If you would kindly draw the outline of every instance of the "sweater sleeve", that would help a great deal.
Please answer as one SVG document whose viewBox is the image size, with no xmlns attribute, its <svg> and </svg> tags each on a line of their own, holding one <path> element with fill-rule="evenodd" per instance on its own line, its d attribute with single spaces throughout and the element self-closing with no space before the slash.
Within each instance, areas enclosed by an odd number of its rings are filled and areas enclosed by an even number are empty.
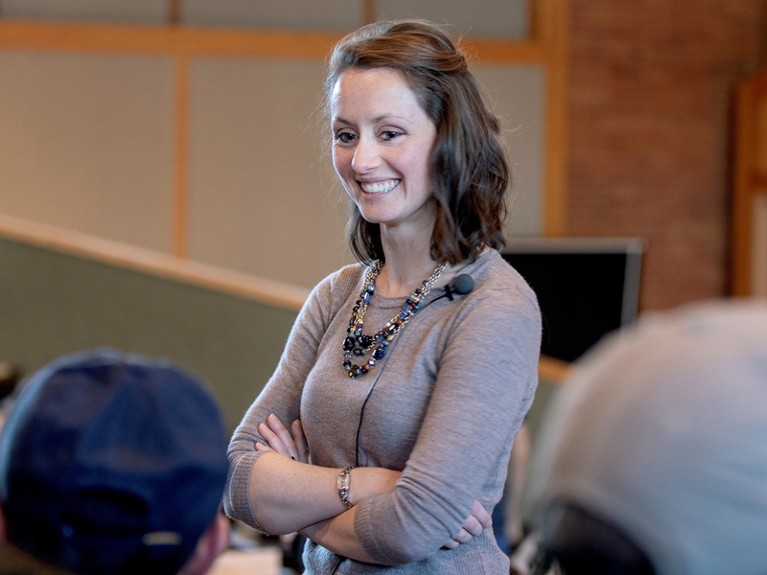
<svg viewBox="0 0 767 575">
<path fill-rule="evenodd" d="M 416 443 L 394 492 L 367 500 L 357 506 L 355 528 L 366 551 L 381 564 L 396 564 L 417 561 L 433 555 L 459 530 L 476 498 L 489 512 L 500 498 L 512 441 L 532 402 L 537 383 L 537 364 L 540 350 L 541 320 L 536 298 L 525 282 L 517 276 L 518 280 L 509 285 L 486 288 L 470 295 L 442 334 L 434 334 L 423 345 L 442 345 L 444 349 L 435 366 L 436 380 Z"/>
<path fill-rule="evenodd" d="M 264 531 L 253 515 L 248 496 L 253 468 L 261 453 L 254 449 L 255 442 L 267 443 L 257 431 L 258 425 L 266 420 L 267 415 L 274 413 L 283 422 L 291 422 L 300 417 L 301 394 L 307 375 L 316 361 L 318 349 L 330 321 L 338 306 L 338 301 L 354 284 L 354 275 L 349 268 L 345 268 L 319 283 L 312 291 L 298 315 L 289 335 L 285 348 L 275 371 L 261 392 L 249 408 L 232 436 L 228 450 L 230 469 L 224 495 L 224 509 L 228 516 L 241 521 L 259 530 Z"/>
</svg>

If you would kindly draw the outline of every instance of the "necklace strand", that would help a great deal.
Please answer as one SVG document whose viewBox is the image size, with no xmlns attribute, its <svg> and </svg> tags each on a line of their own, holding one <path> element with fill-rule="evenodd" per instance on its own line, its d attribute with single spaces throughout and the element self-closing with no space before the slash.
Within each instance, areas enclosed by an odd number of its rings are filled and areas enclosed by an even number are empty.
<svg viewBox="0 0 767 575">
<path fill-rule="evenodd" d="M 354 379 L 365 374 L 384 358 L 389 344 L 408 321 L 412 319 L 421 308 L 423 301 L 429 294 L 433 285 L 447 266 L 447 262 L 440 264 L 426 280 L 407 297 L 399 313 L 391 319 L 375 335 L 366 335 L 362 333 L 365 314 L 374 291 L 377 278 L 384 264 L 377 259 L 368 269 L 358 298 L 353 308 L 349 326 L 342 347 L 344 352 L 342 366 L 350 378 Z M 351 358 L 366 356 L 369 352 L 370 356 L 363 364 L 355 364 Z"/>
</svg>

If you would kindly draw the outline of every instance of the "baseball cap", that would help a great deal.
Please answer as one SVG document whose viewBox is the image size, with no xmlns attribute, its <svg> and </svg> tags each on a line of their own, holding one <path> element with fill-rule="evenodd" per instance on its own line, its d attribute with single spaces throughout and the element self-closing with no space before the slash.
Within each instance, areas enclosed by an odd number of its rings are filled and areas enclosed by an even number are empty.
<svg viewBox="0 0 767 575">
<path fill-rule="evenodd" d="M 9 543 L 53 565 L 76 573 L 105 575 L 127 573 L 176 573 L 191 555 L 201 535 L 212 522 L 220 506 L 228 465 L 226 456 L 227 438 L 218 405 L 208 390 L 196 378 L 163 359 L 126 354 L 113 349 L 101 348 L 61 357 L 31 376 L 23 385 L 0 435 L 0 492 Z"/>
<path fill-rule="evenodd" d="M 670 311 L 650 313 L 634 328 L 611 336 L 581 360 L 547 414 L 533 466 L 529 496 L 545 540 L 556 536 L 557 524 L 547 524 L 546 518 L 561 517 L 562 506 L 571 505 L 613 524 L 646 554 L 657 575 L 718 575 L 724 573 L 763 575 L 765 570 L 767 527 L 767 302 L 742 300 L 719 300 L 690 304 Z M 589 535 L 579 533 L 581 543 Z"/>
</svg>

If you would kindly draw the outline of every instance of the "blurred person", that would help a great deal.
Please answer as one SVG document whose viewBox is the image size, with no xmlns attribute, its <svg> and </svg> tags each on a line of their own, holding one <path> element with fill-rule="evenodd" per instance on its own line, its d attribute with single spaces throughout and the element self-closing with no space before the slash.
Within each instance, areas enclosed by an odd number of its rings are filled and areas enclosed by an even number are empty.
<svg viewBox="0 0 767 575">
<path fill-rule="evenodd" d="M 765 575 L 767 569 L 767 302 L 723 300 L 693 304 L 643 317 L 637 326 L 608 338 L 580 361 L 547 415 L 533 463 L 528 504 L 535 520 L 532 538 L 544 553 L 537 555 L 543 571 L 553 559 L 552 572 L 568 575 L 723 575 Z"/>
<path fill-rule="evenodd" d="M 0 436 L 0 573 L 26 574 L 67 572 L 82 575 L 164 574 L 202 575 L 228 544 L 229 522 L 219 510 L 228 466 L 226 455 L 227 437 L 218 406 L 204 384 L 164 360 L 125 354 L 103 348 L 60 357 L 21 383 Z"/>
</svg>

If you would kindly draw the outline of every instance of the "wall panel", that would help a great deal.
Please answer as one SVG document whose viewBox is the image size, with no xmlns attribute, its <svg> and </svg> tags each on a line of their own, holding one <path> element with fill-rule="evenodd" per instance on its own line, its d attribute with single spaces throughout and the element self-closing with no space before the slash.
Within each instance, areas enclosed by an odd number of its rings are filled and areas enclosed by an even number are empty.
<svg viewBox="0 0 767 575">
<path fill-rule="evenodd" d="M 184 24 L 202 26 L 248 27 L 272 29 L 347 31 L 357 28 L 363 21 L 361 2 L 346 0 L 290 0 L 268 1 L 238 0 L 184 0 L 181 4 L 181 19 Z"/>
<path fill-rule="evenodd" d="M 428 19 L 437 22 L 449 24 L 449 31 L 455 36 L 514 39 L 520 40 L 530 38 L 529 21 L 529 8 L 527 0 L 473 0 L 469 3 L 465 0 L 420 0 L 416 2 L 412 0 L 376 0 L 376 19 L 394 19 L 411 17 Z"/>
<path fill-rule="evenodd" d="M 491 65 L 475 64 L 472 68 L 494 110 L 500 118 L 505 142 L 507 146 L 512 173 L 512 187 L 509 191 L 509 214 L 505 227 L 507 236 L 535 236 L 544 234 L 544 174 L 546 166 L 545 151 L 546 97 L 546 73 L 541 65 Z"/>
<path fill-rule="evenodd" d="M 2 0 L 0 7 L 2 16 L 7 18 L 70 21 L 106 21 L 128 23 L 149 23 L 160 24 L 165 23 L 168 13 L 168 5 L 167 0 L 12 0 Z"/>
<path fill-rule="evenodd" d="M 0 58 L 0 209 L 4 213 L 162 251 L 170 250 L 172 231 L 171 171 L 173 166 L 172 131 L 172 60 L 164 56 L 115 55 L 18 51 L 2 51 Z"/>
<path fill-rule="evenodd" d="M 324 142 L 328 136 L 320 106 L 324 68 L 320 60 L 240 59 L 202 58 L 192 62 L 190 88 L 190 118 L 188 254 L 191 258 L 299 285 L 310 286 L 343 263 L 351 261 L 343 235 L 347 201 L 336 181 Z"/>
</svg>

